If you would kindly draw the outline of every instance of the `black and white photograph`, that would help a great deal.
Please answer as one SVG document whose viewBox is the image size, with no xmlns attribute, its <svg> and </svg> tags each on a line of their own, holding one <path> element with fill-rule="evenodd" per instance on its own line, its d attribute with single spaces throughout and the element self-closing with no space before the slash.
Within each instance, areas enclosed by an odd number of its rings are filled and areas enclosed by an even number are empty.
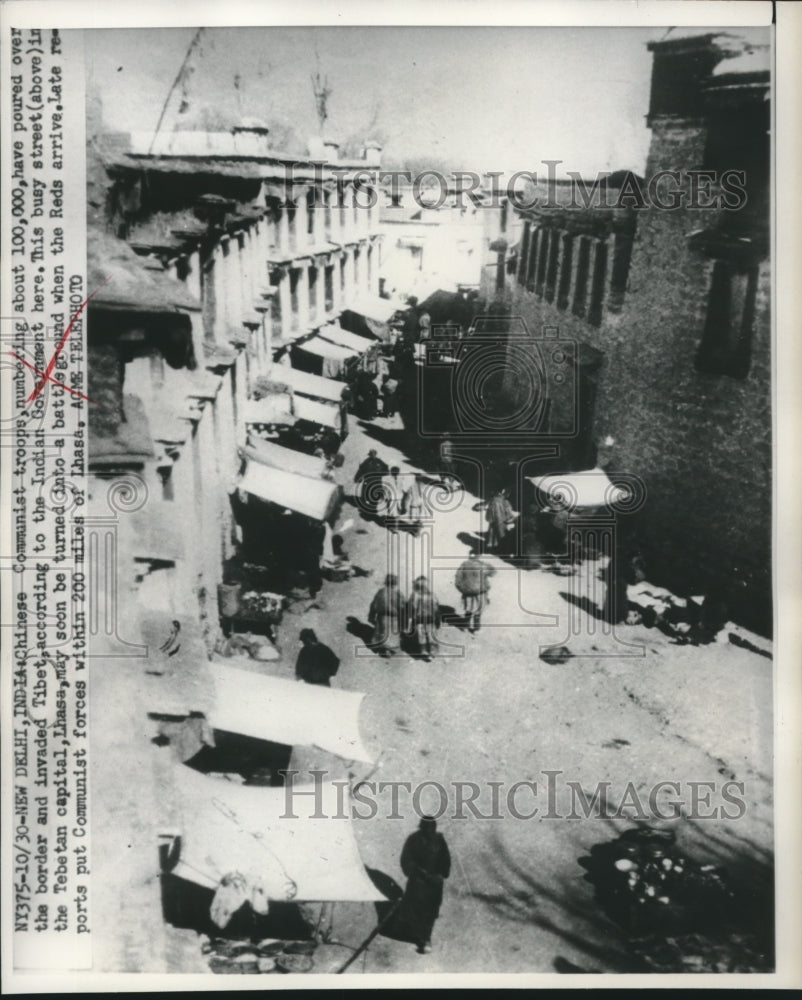
<svg viewBox="0 0 802 1000">
<path fill-rule="evenodd" d="M 777 522 L 776 167 L 776 28 L 765 5 L 726 6 L 730 23 L 473 24 L 452 8 L 440 24 L 307 23 L 190 25 L 12 30 L 2 115 L 9 117 L 3 175 L 12 177 L 2 337 L 13 439 L 3 445 L 17 528 L 10 545 L 13 697 L 13 769 L 14 969 L 110 974 L 197 975 L 204 989 L 308 987 L 413 975 L 444 986 L 453 975 L 548 976 L 555 986 L 604 982 L 767 983 L 779 971 L 776 862 L 777 572 L 784 553 Z M 70 124 L 60 56 L 79 81 Z"/>
</svg>

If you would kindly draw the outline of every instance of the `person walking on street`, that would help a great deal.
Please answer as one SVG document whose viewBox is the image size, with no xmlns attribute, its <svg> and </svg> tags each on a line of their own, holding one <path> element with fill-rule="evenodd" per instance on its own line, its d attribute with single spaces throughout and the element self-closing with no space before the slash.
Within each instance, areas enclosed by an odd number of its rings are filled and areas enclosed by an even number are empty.
<svg viewBox="0 0 802 1000">
<path fill-rule="evenodd" d="M 398 586 L 398 578 L 390 573 L 385 579 L 383 587 L 376 592 L 371 603 L 368 614 L 368 621 L 374 627 L 370 645 L 382 657 L 389 657 L 400 651 L 400 638 L 404 623 L 406 599 Z"/>
<path fill-rule="evenodd" d="M 385 417 L 391 417 L 395 415 L 396 411 L 396 393 L 399 385 L 398 380 L 389 375 L 385 375 L 382 379 L 382 386 L 381 390 L 382 400 L 382 415 Z"/>
<path fill-rule="evenodd" d="M 403 503 L 403 510 L 406 514 L 409 521 L 417 531 L 421 527 L 424 505 L 423 480 L 421 474 L 415 474 L 412 482 L 404 494 Z"/>
<path fill-rule="evenodd" d="M 375 516 L 381 496 L 381 477 L 388 472 L 388 466 L 383 460 L 379 458 L 375 449 L 370 449 L 367 458 L 358 466 L 354 481 L 359 488 L 357 493 L 358 505 L 363 514 Z"/>
<path fill-rule="evenodd" d="M 429 816 L 422 816 L 418 829 L 406 839 L 401 853 L 400 866 L 408 881 L 405 892 L 396 915 L 395 932 L 397 936 L 412 940 L 417 944 L 419 953 L 424 954 L 431 952 L 433 927 L 439 915 L 443 897 L 444 882 L 450 876 L 451 862 L 450 853 L 444 836 L 438 832 L 436 820 Z"/>
<path fill-rule="evenodd" d="M 382 483 L 384 495 L 384 502 L 385 524 L 390 530 L 395 531 L 402 511 L 405 493 L 400 475 L 400 468 L 394 465 L 390 470 L 389 475 L 384 478 Z"/>
<path fill-rule="evenodd" d="M 489 549 L 498 549 L 502 544 L 506 536 L 514 524 L 515 513 L 507 497 L 507 492 L 504 488 L 495 493 L 488 505 L 485 515 L 488 526 L 486 542 Z"/>
<path fill-rule="evenodd" d="M 460 482 L 459 478 L 456 472 L 456 466 L 454 458 L 454 446 L 447 434 L 443 439 L 440 445 L 440 461 L 443 480 L 447 488 L 451 491 L 458 487 Z"/>
<path fill-rule="evenodd" d="M 439 603 L 436 597 L 429 588 L 426 577 L 420 576 L 414 581 L 412 594 L 409 600 L 407 609 L 410 632 L 414 636 L 418 653 L 427 662 L 431 661 L 432 656 L 436 654 L 438 646 L 437 631 L 441 623 L 441 613 Z"/>
<path fill-rule="evenodd" d="M 419 316 L 418 323 L 419 330 L 418 339 L 420 343 L 424 343 L 430 340 L 431 336 L 431 317 L 428 312 L 424 312 Z"/>
<path fill-rule="evenodd" d="M 495 569 L 480 559 L 477 551 L 472 549 L 468 559 L 461 564 L 457 571 L 455 579 L 455 586 L 461 595 L 469 633 L 473 635 L 481 629 L 481 617 L 484 607 L 489 601 L 490 577 L 495 574 Z"/>
<path fill-rule="evenodd" d="M 339 666 L 339 659 L 329 647 L 319 642 L 315 633 L 312 629 L 302 629 L 299 637 L 302 643 L 302 647 L 297 658 L 295 672 L 296 679 L 312 684 L 331 687 L 330 680 L 337 673 Z"/>
</svg>

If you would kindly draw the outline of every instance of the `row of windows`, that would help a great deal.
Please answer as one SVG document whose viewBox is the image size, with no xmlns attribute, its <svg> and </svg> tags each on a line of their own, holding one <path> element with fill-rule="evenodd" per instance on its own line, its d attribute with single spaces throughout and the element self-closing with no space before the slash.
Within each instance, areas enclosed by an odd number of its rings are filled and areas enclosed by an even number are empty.
<svg viewBox="0 0 802 1000">
<path fill-rule="evenodd" d="M 335 270 L 339 271 L 340 295 L 346 292 L 346 260 L 340 257 L 339 263 L 328 265 L 324 268 L 323 283 L 323 307 L 326 313 L 331 312 L 334 307 Z M 294 332 L 299 329 L 300 301 L 299 293 L 301 272 L 301 268 L 291 268 L 289 272 L 290 308 L 290 329 Z M 311 266 L 308 270 L 309 299 L 308 304 L 310 316 L 315 319 L 318 308 L 318 269 Z M 272 300 L 272 320 L 279 325 L 282 319 L 280 298 L 276 293 Z M 362 275 L 362 253 L 356 253 L 354 261 L 356 287 L 359 288 Z M 370 251 L 365 255 L 367 283 L 370 288 L 373 275 L 373 255 Z M 274 287 L 278 285 L 280 278 L 277 271 L 270 279 Z"/>
<path fill-rule="evenodd" d="M 611 254 L 609 239 L 565 232 L 553 227 L 537 226 L 528 221 L 524 225 L 517 271 L 518 284 L 561 310 L 569 310 L 595 327 L 601 324 L 604 307 L 614 313 L 622 307 L 631 260 L 633 235 L 625 232 L 615 232 Z M 758 280 L 758 265 L 715 258 L 712 268 L 704 325 L 695 361 L 697 371 L 743 379 L 749 372 Z M 609 271 L 609 291 L 605 302 Z"/>
<path fill-rule="evenodd" d="M 633 234 L 622 232 L 615 233 L 611 255 L 607 238 L 567 232 L 553 227 L 537 226 L 528 221 L 524 224 L 517 274 L 517 283 L 562 310 L 571 309 L 574 314 L 596 326 L 600 325 L 605 303 L 609 259 L 612 255 L 607 308 L 614 312 L 621 308 L 628 278 L 632 247 Z"/>
</svg>

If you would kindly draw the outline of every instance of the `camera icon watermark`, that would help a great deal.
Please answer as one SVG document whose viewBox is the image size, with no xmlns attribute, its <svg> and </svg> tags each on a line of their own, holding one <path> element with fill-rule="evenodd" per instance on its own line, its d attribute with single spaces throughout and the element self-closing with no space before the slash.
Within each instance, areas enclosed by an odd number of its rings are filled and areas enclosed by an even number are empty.
<svg viewBox="0 0 802 1000">
<path fill-rule="evenodd" d="M 422 438 L 438 437 L 447 432 L 458 441 L 467 440 L 504 446 L 526 442 L 537 443 L 545 439 L 563 441 L 576 438 L 580 431 L 583 349 L 576 340 L 563 336 L 559 327 L 544 326 L 533 333 L 521 316 L 496 314 L 478 317 L 465 337 L 454 336 L 453 327 L 432 327 L 431 336 L 423 342 L 418 370 L 418 431 Z"/>
</svg>

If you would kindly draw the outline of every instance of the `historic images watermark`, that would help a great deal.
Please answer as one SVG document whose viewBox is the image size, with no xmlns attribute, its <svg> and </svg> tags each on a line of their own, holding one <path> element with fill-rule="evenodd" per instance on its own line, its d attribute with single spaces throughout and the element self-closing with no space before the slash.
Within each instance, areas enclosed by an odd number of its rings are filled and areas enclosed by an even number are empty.
<svg viewBox="0 0 802 1000">
<path fill-rule="evenodd" d="M 744 782 L 664 779 L 646 787 L 628 781 L 624 784 L 603 780 L 592 783 L 568 778 L 562 769 L 542 769 L 535 778 L 478 782 L 470 780 L 412 782 L 332 779 L 325 770 L 310 770 L 313 780 L 312 786 L 292 783 L 300 772 L 292 770 L 282 772 L 286 778 L 284 819 L 298 818 L 295 809 L 302 800 L 315 800 L 311 819 L 337 818 L 409 820 L 412 816 L 454 820 L 576 820 L 591 819 L 636 821 L 705 820 L 741 820 L 747 812 Z M 324 808 L 324 788 L 332 784 L 337 790 L 337 811 L 333 817 Z"/>
<path fill-rule="evenodd" d="M 394 207 L 407 196 L 418 208 L 436 210 L 447 204 L 459 209 L 498 208 L 506 201 L 521 210 L 540 208 L 607 208 L 668 211 L 695 209 L 739 211 L 747 205 L 747 175 L 745 170 L 659 170 L 643 179 L 631 171 L 602 171 L 591 178 L 566 167 L 558 177 L 557 170 L 564 160 L 540 160 L 546 170 L 520 170 L 509 173 L 462 171 L 444 172 L 431 168 L 415 174 L 408 170 L 393 170 L 366 167 L 358 169 L 315 161 L 311 165 L 319 181 L 348 177 L 355 185 L 354 204 L 358 209 L 369 210 L 377 206 L 383 194 L 386 207 Z M 284 163 L 288 181 L 292 183 L 297 171 L 309 172 L 310 162 Z M 336 184 L 327 208 L 340 208 L 339 193 L 345 185 Z M 315 206 L 323 207 L 322 186 L 316 185 Z"/>
</svg>

